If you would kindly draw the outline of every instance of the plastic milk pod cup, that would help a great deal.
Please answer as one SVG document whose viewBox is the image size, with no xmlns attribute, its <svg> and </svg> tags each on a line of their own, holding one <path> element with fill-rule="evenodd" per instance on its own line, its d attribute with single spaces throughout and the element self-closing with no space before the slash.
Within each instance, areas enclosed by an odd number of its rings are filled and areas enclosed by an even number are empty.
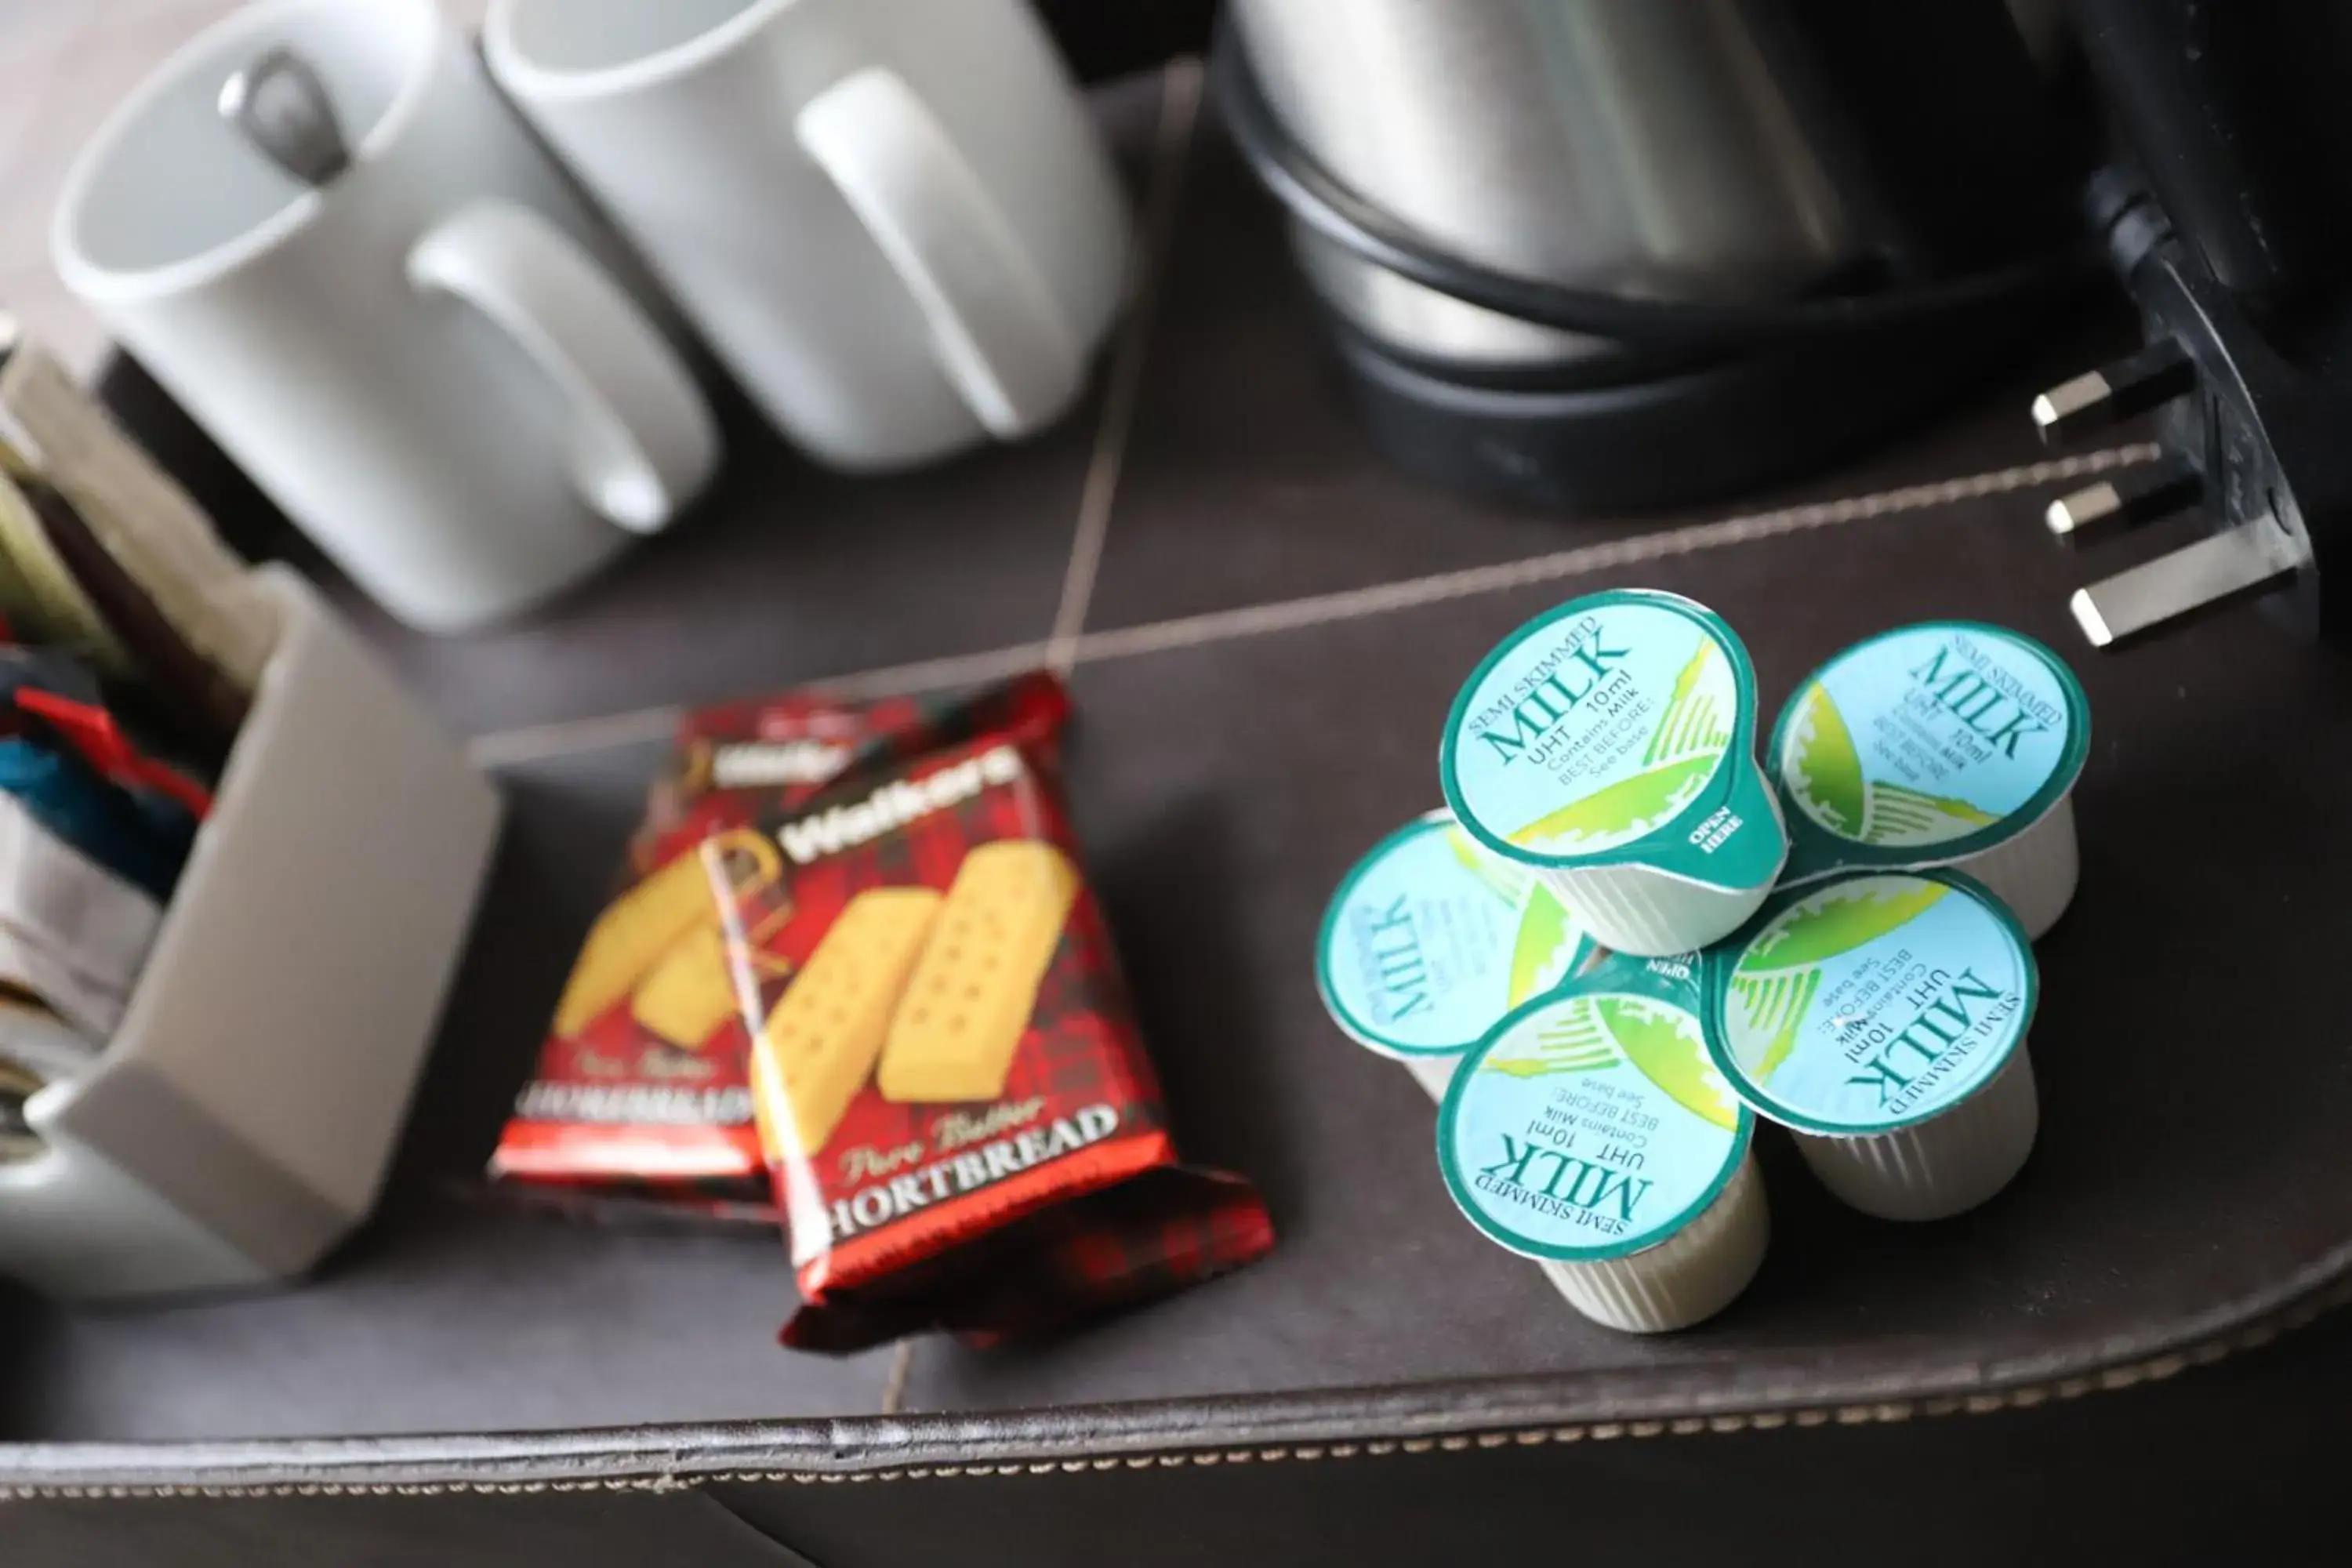
<svg viewBox="0 0 2352 1568">
<path fill-rule="evenodd" d="M 1376 845 L 1343 879 L 1322 918 L 1314 967 L 1318 993 L 1333 1021 L 1360 1046 L 1402 1062 L 1434 1099 L 1443 1098 L 1458 1061 L 1511 1008 L 1554 987 L 1586 966 L 1596 952 L 1594 942 L 1548 889 L 1526 873 L 1489 856 L 1442 808 L 1417 818 Z"/>
<path fill-rule="evenodd" d="M 1952 869 L 1863 873 L 1777 894 L 1747 932 L 1708 955 L 1707 1046 L 1716 1067 L 1756 1113 L 1792 1129 L 1801 1152 L 1824 1184 L 1851 1206 L 1887 1219 L 1933 1219 L 1958 1213 L 1987 1200 L 2011 1181 L 2032 1149 L 2039 1111 L 2026 1038 L 2038 999 L 2037 966 L 2023 926 L 1983 885 Z"/>
<path fill-rule="evenodd" d="M 1746 649 L 1719 616 L 1679 595 L 1615 589 L 1569 602 L 1518 628 L 1480 663 L 1455 698 L 1441 743 L 1440 776 L 1446 801 L 1465 829 L 1493 854 L 1540 878 L 1605 947 L 1622 952 L 1660 956 L 1703 947 L 1736 931 L 1768 895 L 1788 855 L 1778 803 L 1754 760 L 1756 684 Z"/>
<path fill-rule="evenodd" d="M 1616 954 L 1503 1019 L 1462 1064 L 1440 1110 L 1438 1159 L 1449 1193 L 1475 1226 L 1509 1251 L 1538 1259 L 1570 1305 L 1596 1322 L 1627 1331 L 1664 1331 L 1700 1321 L 1729 1304 L 1752 1279 L 1769 1244 L 1769 1211 L 1750 1149 L 1753 1118 L 1710 1061 L 1703 1037 L 1701 971 L 1696 954 L 1646 959 Z"/>
<path fill-rule="evenodd" d="M 2080 867 L 2071 795 L 2089 748 L 2088 700 L 2072 670 L 2042 643 L 1997 626 L 1938 621 L 1890 631 L 1846 649 L 1802 682 L 1778 721 L 1765 756 L 1783 796 L 1791 848 L 1783 887 L 1850 871 L 1951 866 L 1981 881 L 2018 916 L 2030 938 L 2037 939 L 2057 921 L 2074 896 Z"/>
</svg>

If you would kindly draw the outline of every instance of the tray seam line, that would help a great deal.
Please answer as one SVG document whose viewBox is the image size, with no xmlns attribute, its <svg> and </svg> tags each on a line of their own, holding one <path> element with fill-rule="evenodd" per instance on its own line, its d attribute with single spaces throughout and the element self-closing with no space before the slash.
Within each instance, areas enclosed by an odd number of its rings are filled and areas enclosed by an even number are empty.
<svg viewBox="0 0 2352 1568">
<path fill-rule="evenodd" d="M 498 1481 L 406 1482 L 278 1482 L 246 1486 L 113 1483 L 0 1486 L 0 1501 L 168 1500 L 367 1496 L 529 1495 L 572 1493 L 665 1493 L 719 1485 L 845 1485 L 1274 1462 L 1334 1460 L 1739 1432 L 1897 1423 L 1913 1419 L 2002 1413 L 2166 1380 L 2182 1372 L 2263 1346 L 2352 1300 L 2352 1279 L 2340 1279 L 2314 1295 L 2212 1339 L 2117 1365 L 1982 1394 L 1927 1396 L 1883 1401 L 1496 1428 L 1465 1433 L 1177 1449 L 1108 1456 L 925 1464 L 853 1471 L 750 1468 L 683 1477 L 668 1470 L 653 1476 Z"/>
<path fill-rule="evenodd" d="M 2131 444 L 1862 495 L 1751 513 L 1503 563 L 1402 579 L 1384 584 L 1082 633 L 1076 638 L 1074 667 L 1363 618 L 1572 577 L 1596 571 L 1943 507 L 2143 465 L 2161 455 L 2154 443 Z M 477 766 L 491 768 L 549 761 L 668 738 L 686 706 L 664 704 L 607 715 L 493 731 L 468 741 L 467 754 Z M 1028 642 L 814 679 L 805 683 L 814 690 L 844 697 L 913 693 L 963 685 L 1024 671 L 1050 659 L 1051 643 Z"/>
<path fill-rule="evenodd" d="M 1197 59 L 1173 63 L 1161 71 L 1162 98 L 1154 149 L 1154 175 L 1128 294 L 1129 319 L 1115 353 L 1093 448 L 1082 484 L 1071 551 L 1047 645 L 1045 663 L 1065 677 L 1074 666 L 1091 601 L 1135 424 L 1153 331 L 1165 291 L 1192 150 L 1195 142 L 1202 93 L 1202 71 Z"/>
</svg>

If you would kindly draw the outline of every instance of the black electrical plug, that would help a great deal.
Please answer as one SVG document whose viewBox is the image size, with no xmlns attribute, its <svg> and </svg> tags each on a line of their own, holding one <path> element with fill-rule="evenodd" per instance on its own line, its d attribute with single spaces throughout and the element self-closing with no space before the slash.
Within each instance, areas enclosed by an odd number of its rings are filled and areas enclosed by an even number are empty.
<svg viewBox="0 0 2352 1568">
<path fill-rule="evenodd" d="M 2094 646 L 2113 647 L 2250 596 L 2270 595 L 2301 633 L 2319 633 L 2321 550 L 2352 524 L 2352 386 L 2287 362 L 2249 322 L 2236 301 L 2188 258 L 2181 244 L 2155 216 L 2132 205 L 2122 243 L 2139 251 L 2116 259 L 2142 314 L 2147 347 L 2125 360 L 2063 384 L 2036 398 L 2032 413 L 2045 439 L 2054 442 L 2156 408 L 2162 456 L 2156 464 L 2101 482 L 2053 502 L 2046 516 L 2052 533 L 2073 546 L 2091 546 L 2133 526 L 2200 507 L 2212 528 L 2204 540 L 2076 591 L 2070 607 Z"/>
<path fill-rule="evenodd" d="M 2181 0 L 2076 0 L 2084 40 L 2140 172 L 2105 172 L 2091 186 L 2091 216 L 2143 319 L 2143 351 L 2043 393 L 2032 411 L 2046 440 L 2062 441 L 2090 428 L 2155 409 L 2162 457 L 2157 464 L 2072 494 L 2048 509 L 2050 530 L 2070 544 L 2087 545 L 2137 524 L 2199 508 L 2211 529 L 2205 540 L 2078 590 L 2071 605 L 2084 635 L 2097 647 L 2113 647 L 2256 595 L 2303 635 L 2352 637 L 2352 612 L 2327 613 L 2319 587 L 2330 563 L 2352 545 L 2352 235 L 2346 231 L 2347 157 L 2322 158 L 2345 132 L 2323 98 L 2297 89 L 2299 79 L 2352 58 L 2351 8 L 2293 0 L 2251 0 L 2228 7 Z M 2352 584 L 2349 559 L 2338 584 Z"/>
</svg>

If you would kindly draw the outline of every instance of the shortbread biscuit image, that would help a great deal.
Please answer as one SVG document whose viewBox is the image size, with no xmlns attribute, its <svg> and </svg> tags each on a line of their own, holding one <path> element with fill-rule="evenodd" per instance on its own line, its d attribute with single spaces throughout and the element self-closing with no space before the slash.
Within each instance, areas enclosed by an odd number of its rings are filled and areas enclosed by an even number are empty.
<svg viewBox="0 0 2352 1568">
<path fill-rule="evenodd" d="M 717 923 L 695 928 L 670 949 L 631 993 L 631 1015 L 637 1024 L 672 1045 L 689 1049 L 700 1047 L 727 1022 L 740 1005 L 728 963 L 727 940 Z"/>
<path fill-rule="evenodd" d="M 738 891 L 772 880 L 781 874 L 781 856 L 762 837 L 746 830 L 731 832 L 662 866 L 609 905 L 589 931 L 556 1009 L 553 1029 L 559 1036 L 573 1036 L 625 997 L 686 935 L 705 924 L 717 930 L 720 916 L 706 862 L 712 854 L 720 856 Z"/>
<path fill-rule="evenodd" d="M 755 1050 L 754 1088 L 772 1133 L 787 1119 L 795 1130 L 800 1152 L 811 1154 L 823 1148 L 875 1066 L 896 1008 L 941 908 L 941 896 L 930 888 L 874 889 L 851 899 L 767 1020 Z"/>
<path fill-rule="evenodd" d="M 974 849 L 962 860 L 929 942 L 891 1024 L 877 1078 L 883 1097 L 898 1102 L 953 1102 L 993 1100 L 1000 1095 L 1080 884 L 1079 874 L 1061 851 L 1041 841 L 992 842 Z"/>
</svg>

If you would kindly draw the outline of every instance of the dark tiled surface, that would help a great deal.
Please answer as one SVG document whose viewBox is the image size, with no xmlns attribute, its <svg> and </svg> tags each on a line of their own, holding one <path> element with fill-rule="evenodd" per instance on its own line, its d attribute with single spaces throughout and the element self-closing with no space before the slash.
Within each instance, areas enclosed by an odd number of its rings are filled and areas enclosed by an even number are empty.
<svg viewBox="0 0 2352 1568">
<path fill-rule="evenodd" d="M 1691 593 L 1720 609 L 1752 644 L 1768 706 L 1817 661 L 1867 633 L 1926 616 L 1980 616 L 2031 631 L 2067 652 L 2086 679 L 2098 731 L 2079 795 L 2085 868 L 2078 904 L 2042 946 L 2046 996 L 2034 1039 L 2044 1110 L 2042 1143 L 2016 1186 L 1981 1212 L 1931 1227 L 1872 1223 L 1829 1201 L 1777 1133 L 1764 1141 L 1776 1241 L 1754 1289 L 1718 1321 L 1688 1333 L 1645 1340 L 1583 1324 L 1528 1267 L 1486 1244 L 1453 1213 L 1432 1167 L 1429 1104 L 1403 1072 L 1348 1046 L 1320 1015 L 1306 962 L 1323 898 L 1362 847 L 1436 797 L 1432 761 L 1439 721 L 1459 676 L 1500 633 L 1570 588 L 1510 595 L 1083 669 L 1073 789 L 1191 1155 L 1249 1171 L 1265 1184 L 1284 1240 L 1257 1268 L 1055 1345 L 984 1356 L 927 1342 L 909 1389 L 912 1408 L 960 1408 L 1611 1369 L 1690 1371 L 1737 1388 L 1744 1352 L 1832 1355 L 1857 1376 L 1927 1354 L 1990 1355 L 2080 1343 L 2214 1309 L 2352 1244 L 2352 1188 L 2333 1124 L 2352 1098 L 2352 1064 L 2321 974 L 2340 935 L 2330 868 L 2352 850 L 2331 784 L 2352 762 L 2352 679 L 2241 615 L 2122 658 L 2093 662 L 2064 619 L 2071 565 L 2041 540 L 2032 494 L 1656 563 L 1630 581 Z M 2214 1068 L 2257 1041 L 2272 1071 L 2215 1081 Z M 2296 736 L 2293 769 L 2247 764 L 2283 736 Z M 2193 821 L 2197 847 L 2169 852 Z"/>
<path fill-rule="evenodd" d="M 2352 768 L 2351 679 L 2243 614 L 2114 661 L 2080 658 L 2100 730 L 2081 795 L 2086 866 L 2081 902 L 2043 947 L 2048 991 L 2035 1047 L 2046 1107 L 2043 1144 L 2014 1190 L 1977 1215 L 1916 1230 L 1869 1223 L 1827 1201 L 1777 1136 L 1764 1146 L 1775 1211 L 1775 1251 L 1752 1291 L 1713 1325 L 1654 1341 L 1585 1327 L 1529 1268 L 1488 1246 L 1453 1213 L 1429 1166 L 1429 1106 L 1406 1075 L 1345 1045 L 1319 1015 L 1304 961 L 1322 898 L 1361 847 L 1432 800 L 1435 725 L 1461 670 L 1517 619 L 1596 578 L 1081 668 L 1071 783 L 1092 869 L 1108 902 L 1189 1155 L 1255 1175 L 1272 1200 L 1283 1244 L 1258 1268 L 1055 1343 L 982 1356 L 931 1341 L 917 1355 L 909 1408 L 961 1409 L 1574 1372 L 1679 1373 L 1733 1386 L 1755 1356 L 1832 1355 L 1899 1377 L 1902 1358 L 2059 1350 L 2184 1319 L 2316 1261 L 2352 1235 L 2352 1193 L 2328 1131 L 2352 1105 L 2352 1072 L 2318 985 L 2236 986 L 2234 977 L 2323 973 L 2330 938 L 2327 868 L 2352 850 L 2325 783 Z M 791 1357 L 771 1347 L 789 1276 L 771 1237 L 641 1233 L 508 1213 L 452 1194 L 478 1170 L 575 945 L 604 892 L 657 745 L 542 763 L 509 774 L 516 816 L 381 1219 L 303 1292 L 113 1315 L 9 1311 L 0 1431 L 13 1436 L 152 1437 L 507 1427 L 872 1411 L 887 1363 Z M 1653 563 L 1637 580 L 1695 594 L 1722 609 L 1752 642 L 1768 705 L 1816 661 L 1866 632 L 1927 615 L 1984 615 L 2076 649 L 2062 605 L 2075 568 L 2039 537 L 2040 492 L 2021 493 Z M 2216 1088 L 2200 1079 L 2206 1042 L 2254 1039 L 2286 1070 Z M 2283 735 L 2296 736 L 2294 773 L 2238 764 Z M 2201 851 L 2171 860 L 2154 852 L 2184 820 L 2198 824 Z"/>
<path fill-rule="evenodd" d="M 326 1264 L 316 1282 L 287 1294 L 136 1310 L 61 1313 L 20 1298 L 0 1303 L 0 1436 L 57 1439 L 147 1439 L 564 1427 L 791 1415 L 871 1414 L 878 1409 L 888 1353 L 842 1360 L 785 1357 L 772 1339 L 793 1301 L 790 1272 L 774 1235 L 610 1228 L 504 1207 L 479 1192 L 478 1175 L 577 945 L 609 887 L 658 749 L 647 746 L 542 764 L 507 775 L 512 819 L 380 1217 Z"/>
<path fill-rule="evenodd" d="M 2134 341 L 2121 307 L 2095 300 L 2056 331 L 2048 353 L 1991 385 L 1967 389 L 1923 432 L 1885 444 L 1818 477 L 1712 509 L 1640 518 L 1573 519 L 1504 509 L 1458 498 L 1385 467 L 1360 426 L 1304 283 L 1292 266 L 1277 208 L 1257 187 L 1220 129 L 1206 122 L 1194 145 L 1163 299 L 1153 325 L 1142 393 L 1088 626 L 1110 627 L 1529 556 L 1729 513 L 1854 495 L 2041 458 L 2026 412 L 2032 392 Z"/>
</svg>

